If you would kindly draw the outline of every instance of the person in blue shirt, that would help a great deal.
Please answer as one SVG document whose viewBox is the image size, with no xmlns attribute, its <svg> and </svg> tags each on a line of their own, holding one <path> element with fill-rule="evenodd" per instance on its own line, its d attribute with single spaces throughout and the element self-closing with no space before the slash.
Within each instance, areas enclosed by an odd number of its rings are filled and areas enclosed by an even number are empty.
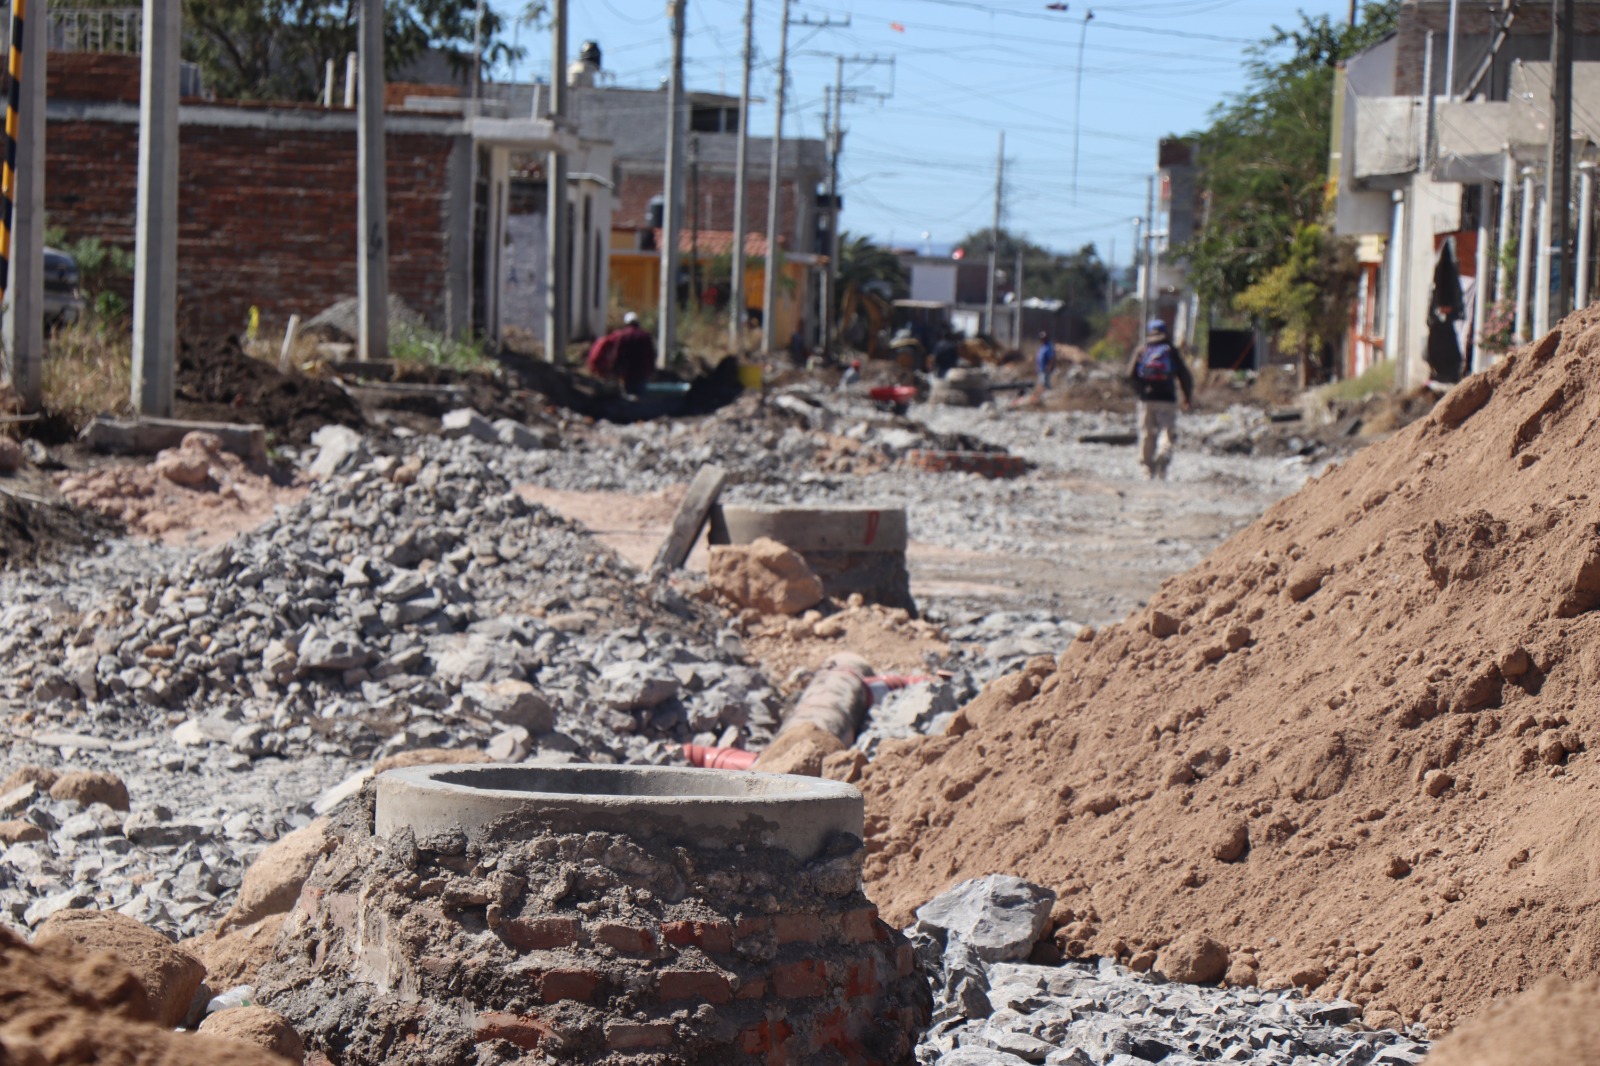
<svg viewBox="0 0 1600 1066">
<path fill-rule="evenodd" d="M 1039 393 L 1041 394 L 1050 388 L 1051 379 L 1056 360 L 1056 353 L 1047 331 L 1041 331 L 1038 336 L 1040 343 L 1036 356 L 1036 369 Z"/>
</svg>

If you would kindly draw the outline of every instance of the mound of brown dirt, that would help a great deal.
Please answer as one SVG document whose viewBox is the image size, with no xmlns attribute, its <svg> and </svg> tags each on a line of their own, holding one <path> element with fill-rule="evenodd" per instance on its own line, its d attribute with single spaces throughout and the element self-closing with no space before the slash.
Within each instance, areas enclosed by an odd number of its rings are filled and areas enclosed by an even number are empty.
<svg viewBox="0 0 1600 1066">
<path fill-rule="evenodd" d="M 1427 1066 L 1526 1066 L 1533 1063 L 1559 1063 L 1565 1066 L 1600 1066 L 1600 978 L 1572 984 L 1556 978 L 1547 978 L 1525 993 L 1500 1002 L 1440 1042 L 1427 1060 Z"/>
<path fill-rule="evenodd" d="M 939 738 L 888 743 L 866 774 L 869 890 L 893 922 L 957 879 L 1004 870 L 1056 888 L 1057 941 L 1070 953 L 1132 956 L 1197 930 L 1258 961 L 1261 984 L 1293 983 L 1365 1004 L 1368 1021 L 1418 1020 L 1443 1029 L 1549 972 L 1581 978 L 1600 970 L 1600 765 L 1600 706 L 1589 695 L 1600 674 L 1600 452 L 1592 444 L 1600 414 L 1600 313 L 1590 312 L 1453 391 L 1425 418 L 1308 484 L 1187 574 L 1169 580 L 1148 608 L 985 690 Z"/>
<path fill-rule="evenodd" d="M 241 349 L 236 338 L 231 337 L 222 342 L 201 348 L 185 343 L 177 367 L 175 415 L 180 418 L 210 421 L 259 423 L 268 430 L 269 441 L 304 444 L 320 426 L 335 423 L 360 429 L 366 421 L 357 404 L 334 383 L 296 373 L 284 373 L 264 361 L 252 358 Z"/>
</svg>

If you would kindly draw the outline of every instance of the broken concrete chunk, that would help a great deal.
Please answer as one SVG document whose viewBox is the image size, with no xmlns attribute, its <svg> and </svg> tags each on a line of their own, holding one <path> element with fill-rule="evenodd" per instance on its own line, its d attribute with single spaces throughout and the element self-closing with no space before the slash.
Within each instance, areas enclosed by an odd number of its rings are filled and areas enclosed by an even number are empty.
<svg viewBox="0 0 1600 1066">
<path fill-rule="evenodd" d="M 988 962 L 1026 959 L 1033 947 L 1045 933 L 1056 896 L 1052 890 L 1009 875 L 997 874 L 964 882 L 916 910 L 916 929 L 967 945 L 978 958 Z"/>
<path fill-rule="evenodd" d="M 442 435 L 448 439 L 456 439 L 469 436 L 487 443 L 500 443 L 500 437 L 496 427 L 475 410 L 468 408 L 461 408 L 447 412 L 441 420 Z"/>
</svg>

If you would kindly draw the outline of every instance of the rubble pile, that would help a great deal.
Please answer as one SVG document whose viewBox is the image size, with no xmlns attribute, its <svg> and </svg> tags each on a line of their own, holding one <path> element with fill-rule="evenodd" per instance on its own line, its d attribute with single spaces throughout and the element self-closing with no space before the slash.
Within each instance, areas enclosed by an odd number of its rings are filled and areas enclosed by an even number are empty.
<svg viewBox="0 0 1600 1066">
<path fill-rule="evenodd" d="M 1597 674 L 1600 504 L 1583 490 L 1600 477 L 1587 441 L 1600 410 L 1592 369 L 1600 314 L 1581 312 L 1550 336 L 1452 390 L 1427 418 L 1314 480 L 1121 623 L 1084 632 L 1063 652 L 991 684 L 935 737 L 885 742 L 862 776 L 868 800 L 868 890 L 898 922 L 962 871 L 1006 870 L 1054 889 L 1063 952 L 1133 963 L 1196 931 L 1258 964 L 1232 982 L 1268 990 L 1293 987 L 1358 1003 L 1374 1028 L 1417 1022 L 1443 1030 L 1548 972 L 1580 978 L 1600 965 L 1590 908 L 1597 797 L 1593 763 L 1600 718 L 1586 695 Z"/>
<path fill-rule="evenodd" d="M 908 933 L 927 970 L 934 994 L 933 1022 L 917 1049 L 918 1061 L 929 1066 L 1019 1066 L 1024 1063 L 1079 1066 L 1157 1062 L 1178 1066 L 1208 1062 L 1248 1062 L 1265 1066 L 1408 1066 L 1423 1062 L 1429 1047 L 1420 1034 L 1362 1031 L 1349 1025 L 1362 1015 L 1354 1003 L 1308 1001 L 1289 990 L 1270 992 L 1214 984 L 1227 967 L 1226 955 L 1210 960 L 1213 972 L 1204 972 L 1206 947 L 1141 961 L 1142 973 L 1108 959 L 1060 962 L 1055 943 L 1046 935 L 1055 898 L 1050 890 L 1001 874 L 962 883 L 921 907 Z"/>
<path fill-rule="evenodd" d="M 388 752 L 420 747 L 485 749 L 499 759 L 658 763 L 678 760 L 681 743 L 761 746 L 776 724 L 780 698 L 729 628 L 700 602 L 634 573 L 581 530 L 516 496 L 491 464 L 500 448 L 475 442 L 416 439 L 398 455 L 350 455 L 350 465 L 257 529 L 198 555 L 148 553 L 141 572 L 121 553 L 38 575 L 0 610 L 0 701 L 30 707 L 13 721 L 14 758 L 113 771 L 129 781 L 134 811 L 83 810 L 41 792 L 6 796 L 4 816 L 35 824 L 49 839 L 9 847 L 0 861 L 0 910 L 30 927 L 64 906 L 115 907 L 158 927 L 192 935 L 216 918 L 252 850 L 309 820 L 311 804 L 332 784 Z M 107 571 L 119 578 L 106 594 Z"/>
</svg>

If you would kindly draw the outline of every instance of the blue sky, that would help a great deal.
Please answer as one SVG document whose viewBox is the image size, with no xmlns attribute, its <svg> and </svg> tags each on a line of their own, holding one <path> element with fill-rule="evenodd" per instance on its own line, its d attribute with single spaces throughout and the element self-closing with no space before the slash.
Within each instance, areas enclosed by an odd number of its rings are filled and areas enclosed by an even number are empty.
<svg viewBox="0 0 1600 1066">
<path fill-rule="evenodd" d="M 1347 17 L 1348 0 L 1110 0 L 1086 4 L 1073 0 L 1065 13 L 1049 10 L 1043 0 L 794 0 L 790 38 L 790 89 L 784 136 L 822 136 L 824 91 L 835 79 L 835 55 L 893 57 L 895 66 L 846 64 L 846 85 L 861 92 L 846 100 L 841 178 L 846 230 L 917 247 L 926 231 L 935 249 L 990 223 L 998 130 L 1006 131 L 1007 193 L 1002 224 L 1060 252 L 1090 243 L 1125 264 L 1160 137 L 1202 127 L 1215 103 L 1242 86 L 1245 47 L 1269 35 L 1274 24 L 1295 25 L 1298 11 Z M 606 69 L 624 86 L 657 87 L 670 65 L 670 40 L 664 0 L 570 0 L 570 49 L 586 38 L 600 42 Z M 738 93 L 744 0 L 687 0 L 686 76 L 694 90 Z M 752 108 L 751 132 L 770 135 L 781 0 L 756 0 L 754 93 L 767 102 Z M 495 72 L 522 80 L 549 75 L 549 34 L 522 27 L 517 40 L 529 53 L 517 70 Z M 1080 101 L 1076 101 L 1079 43 L 1088 10 Z M 798 25 L 832 20 L 831 28 Z"/>
</svg>

